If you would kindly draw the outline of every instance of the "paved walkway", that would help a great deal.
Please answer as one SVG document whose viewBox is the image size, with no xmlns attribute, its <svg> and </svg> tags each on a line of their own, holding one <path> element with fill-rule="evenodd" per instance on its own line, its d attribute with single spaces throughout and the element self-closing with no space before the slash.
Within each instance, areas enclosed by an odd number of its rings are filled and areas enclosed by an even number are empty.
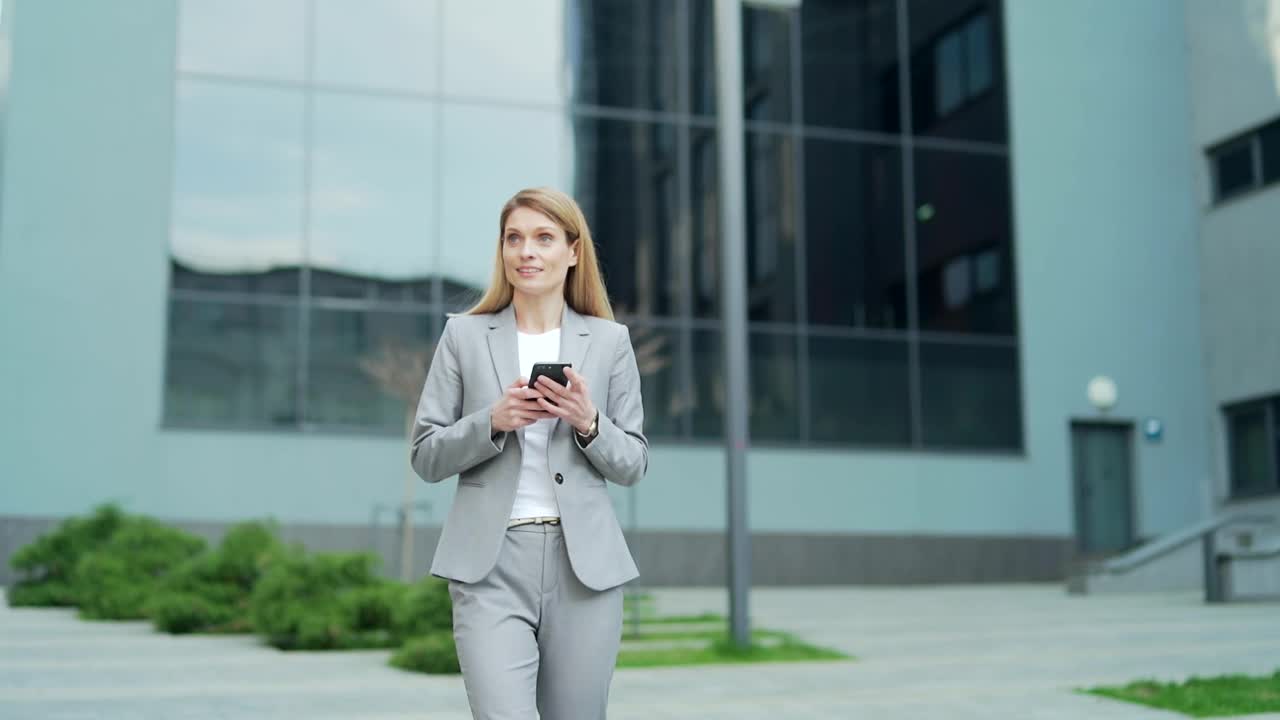
<svg viewBox="0 0 1280 720">
<path fill-rule="evenodd" d="M 1280 668 L 1280 604 L 1206 606 L 1192 594 L 1072 598 L 1054 584 L 918 588 L 764 588 L 752 593 L 752 611 L 758 626 L 784 630 L 857 656 L 857 662 L 788 664 L 617 671 L 612 688 L 611 719 L 812 719 L 1153 720 L 1183 716 L 1072 693 L 1071 688 L 1150 677 L 1172 680 L 1195 674 L 1270 673 Z M 173 637 L 156 633 L 146 623 L 88 623 L 62 610 L 15 610 L 0 608 L 0 718 L 7 720 L 151 719 L 180 720 L 306 718 L 310 720 L 468 719 L 461 680 L 407 673 L 386 666 L 387 652 L 280 653 L 246 637 Z M 725 610 L 723 590 L 655 590 L 658 610 L 664 614 Z M 1252 715 L 1249 720 L 1278 719 L 1280 715 Z"/>
</svg>

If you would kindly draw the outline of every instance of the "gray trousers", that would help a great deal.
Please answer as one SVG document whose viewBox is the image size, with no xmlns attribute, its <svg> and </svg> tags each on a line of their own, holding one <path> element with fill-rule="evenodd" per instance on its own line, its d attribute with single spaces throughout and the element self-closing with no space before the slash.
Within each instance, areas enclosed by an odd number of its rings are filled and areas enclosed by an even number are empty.
<svg viewBox="0 0 1280 720">
<path fill-rule="evenodd" d="M 603 720 L 606 716 L 609 687 L 619 648 L 622 625 L 622 588 L 594 591 L 581 584 L 571 568 L 560 527 L 552 525 L 526 525 L 507 530 L 497 565 L 485 578 L 475 583 L 448 582 L 453 603 L 454 636 L 470 706 L 475 720 L 532 720 L 540 716 L 544 720 Z"/>
</svg>

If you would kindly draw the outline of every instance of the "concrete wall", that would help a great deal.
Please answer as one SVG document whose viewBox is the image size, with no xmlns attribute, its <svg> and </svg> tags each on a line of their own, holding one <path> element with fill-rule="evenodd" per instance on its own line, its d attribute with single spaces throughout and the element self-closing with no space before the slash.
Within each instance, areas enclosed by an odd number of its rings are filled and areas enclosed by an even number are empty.
<svg viewBox="0 0 1280 720">
<path fill-rule="evenodd" d="M 1280 186 L 1274 186 L 1213 206 L 1210 169 L 1204 150 L 1211 146 L 1280 117 L 1280 0 L 1240 0 L 1225 3 L 1212 0 L 1188 0 L 1186 21 L 1189 29 L 1197 206 L 1201 212 L 1202 317 L 1209 398 L 1208 414 L 1218 483 L 1213 490 L 1217 501 L 1225 506 L 1280 516 L 1280 496 L 1240 503 L 1227 501 L 1229 473 L 1225 448 L 1226 433 L 1221 412 L 1224 405 L 1264 395 L 1280 394 L 1280 253 Z"/>
</svg>

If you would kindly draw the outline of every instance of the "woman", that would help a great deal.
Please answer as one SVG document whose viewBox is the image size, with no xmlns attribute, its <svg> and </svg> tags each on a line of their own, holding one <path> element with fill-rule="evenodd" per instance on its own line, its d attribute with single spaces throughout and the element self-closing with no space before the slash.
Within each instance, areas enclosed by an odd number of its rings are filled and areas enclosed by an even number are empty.
<svg viewBox="0 0 1280 720">
<path fill-rule="evenodd" d="M 456 645 L 474 718 L 535 718 L 535 707 L 544 720 L 605 718 L 609 685 L 621 638 L 622 584 L 638 576 L 606 490 L 605 480 L 631 486 L 645 474 L 648 459 L 638 371 L 627 327 L 615 323 L 584 216 L 573 199 L 554 189 L 538 188 L 519 191 L 501 210 L 496 260 L 489 289 L 472 309 L 447 321 L 418 406 L 410 456 L 414 469 L 427 483 L 458 475 L 458 488 L 435 553 L 431 574 L 449 579 Z M 565 386 L 543 375 L 530 388 L 527 381 L 534 362 L 571 362 Z"/>
</svg>

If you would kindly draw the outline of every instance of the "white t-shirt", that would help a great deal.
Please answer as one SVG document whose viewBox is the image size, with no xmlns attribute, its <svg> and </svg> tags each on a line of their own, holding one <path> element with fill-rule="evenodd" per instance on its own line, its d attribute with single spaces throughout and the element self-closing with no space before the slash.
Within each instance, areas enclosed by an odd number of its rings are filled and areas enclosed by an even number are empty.
<svg viewBox="0 0 1280 720">
<path fill-rule="evenodd" d="M 528 426 L 519 429 L 523 450 L 516 495 L 510 518 L 547 517 L 560 517 L 548 462 L 548 449 L 550 434 L 556 422 L 556 418 L 539 420 Z M 533 365 L 538 362 L 558 362 L 560 350 L 560 328 L 544 333 L 535 335 L 517 332 L 520 375 L 527 378 L 531 376 Z"/>
</svg>

